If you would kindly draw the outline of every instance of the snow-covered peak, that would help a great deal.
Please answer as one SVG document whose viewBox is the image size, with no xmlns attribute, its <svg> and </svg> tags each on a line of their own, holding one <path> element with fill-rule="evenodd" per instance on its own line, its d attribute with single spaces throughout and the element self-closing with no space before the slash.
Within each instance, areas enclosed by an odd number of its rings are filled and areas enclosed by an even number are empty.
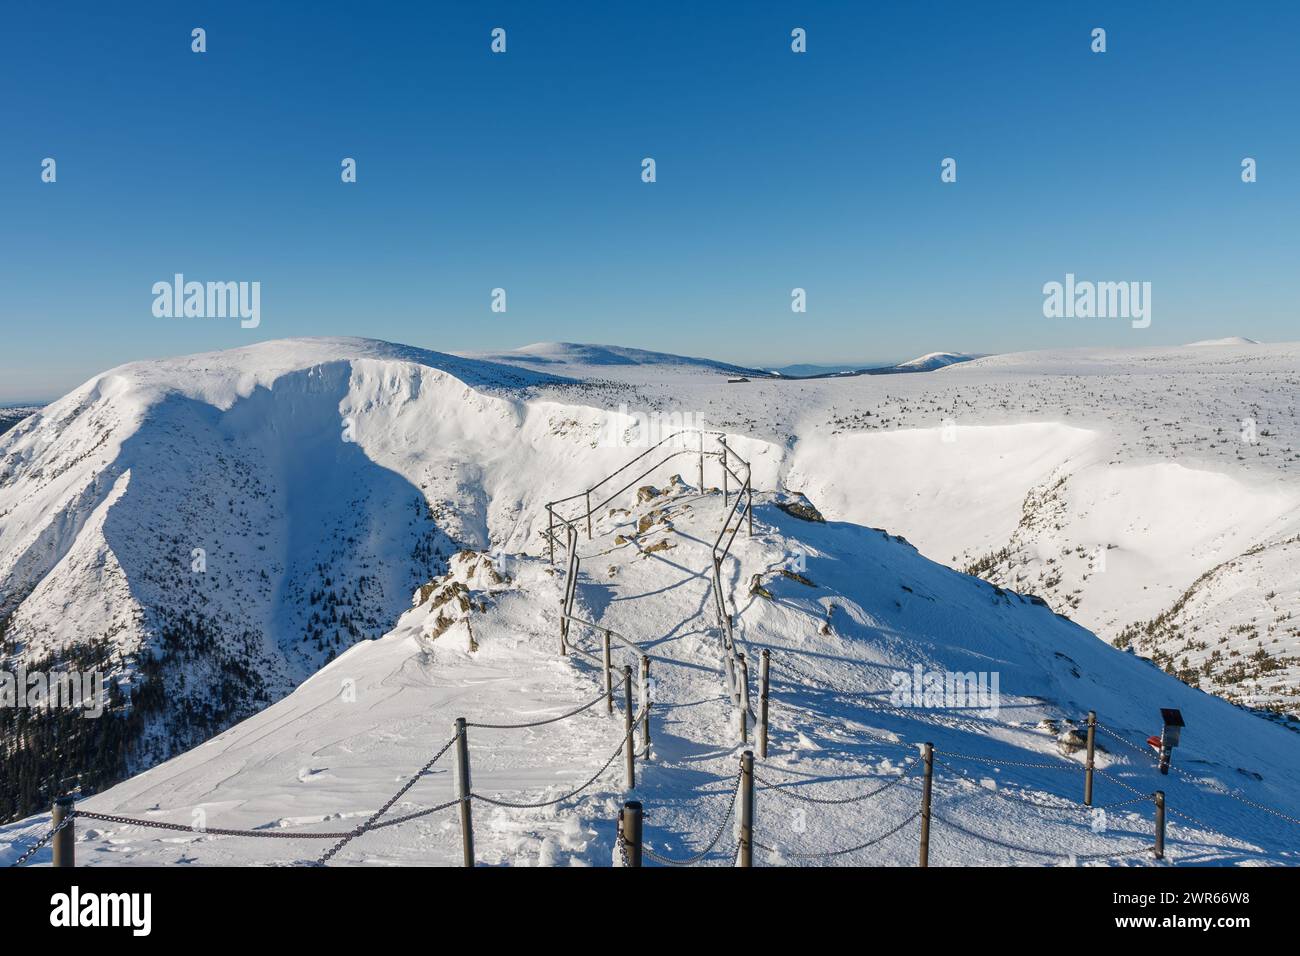
<svg viewBox="0 0 1300 956">
<path fill-rule="evenodd" d="M 1221 338 L 1204 340 L 1188 343 L 1186 347 L 1230 346 L 1241 345 L 1257 345 L 1262 344 L 1256 340 L 1239 336 L 1232 336 Z"/>
<path fill-rule="evenodd" d="M 539 367 L 565 371 L 587 369 L 603 372 L 621 367 L 652 368 L 732 374 L 765 374 L 745 367 L 711 359 L 697 358 L 641 349 L 606 345 L 549 342 L 533 344 L 509 351 L 462 353 L 478 359 L 528 367 Z"/>
<path fill-rule="evenodd" d="M 953 352 L 932 352 L 899 364 L 897 368 L 917 371 L 922 370 L 932 370 L 967 361 L 980 357 L 972 354 Z"/>
</svg>

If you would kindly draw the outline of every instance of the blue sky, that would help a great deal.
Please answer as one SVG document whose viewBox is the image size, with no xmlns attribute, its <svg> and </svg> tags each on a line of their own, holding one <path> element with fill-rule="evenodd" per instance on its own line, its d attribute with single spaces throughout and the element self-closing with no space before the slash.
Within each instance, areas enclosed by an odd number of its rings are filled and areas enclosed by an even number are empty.
<svg viewBox="0 0 1300 956">
<path fill-rule="evenodd" d="M 1300 5 L 1289 3 L 621 3 L 10 3 L 0 16 L 0 402 L 51 397 L 120 362 L 303 335 L 366 335 L 438 349 L 502 349 L 547 340 L 613 343 L 761 364 L 894 360 L 937 349 L 992 351 L 1076 345 L 1154 346 L 1236 334 L 1267 340 L 1296 340 L 1297 185 Z M 1070 273 L 1095 280 L 1152 282 L 1152 327 L 1138 331 L 1122 320 L 1044 319 L 1042 285 Z M 151 286 L 179 271 L 189 279 L 261 282 L 261 327 L 249 331 L 230 319 L 155 319 Z M 489 31 L 507 29 L 508 53 L 491 55 Z M 790 289 L 807 289 L 808 313 L 790 313 Z M 340 183 L 342 157 L 358 160 L 358 183 Z M 790 52 L 793 27 L 808 30 L 808 54 Z M 192 27 L 207 29 L 208 53 L 190 52 Z M 1241 183 L 1240 161 L 1258 160 L 1259 182 Z M 957 159 L 958 182 L 940 183 L 940 161 Z M 1090 52 L 1090 30 L 1106 28 L 1108 52 Z M 508 312 L 489 311 L 492 288 L 507 289 Z M 654 156 L 659 181 L 641 183 L 640 161 Z M 58 182 L 40 182 L 40 161 L 57 159 Z"/>
</svg>

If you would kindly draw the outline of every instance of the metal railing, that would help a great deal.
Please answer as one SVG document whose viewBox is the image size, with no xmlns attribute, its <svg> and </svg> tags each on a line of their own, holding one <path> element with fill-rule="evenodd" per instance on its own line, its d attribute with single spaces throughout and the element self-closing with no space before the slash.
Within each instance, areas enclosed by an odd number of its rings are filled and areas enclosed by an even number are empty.
<svg viewBox="0 0 1300 956">
<path fill-rule="evenodd" d="M 748 740 L 748 726 L 754 720 L 749 705 L 747 664 L 735 644 L 733 615 L 729 613 L 720 570 L 742 525 L 747 525 L 748 535 L 753 535 L 753 489 L 751 464 L 729 447 L 724 432 L 688 429 L 668 435 L 584 491 L 546 503 L 548 522 L 544 535 L 547 541 L 549 561 L 554 564 L 557 545 L 567 553 L 566 577 L 560 620 L 560 653 L 565 656 L 571 648 L 571 623 L 606 632 L 604 626 L 576 617 L 574 609 L 582 558 L 577 545 L 584 526 L 588 541 L 594 539 L 593 516 L 673 460 L 690 455 L 698 460 L 698 486 L 701 494 L 705 493 L 705 458 L 716 458 L 720 464 L 725 516 L 712 545 L 709 577 L 719 632 L 727 692 L 739 714 L 739 732 L 742 743 Z M 685 444 L 691 435 L 699 439 L 696 448 L 681 447 L 660 456 L 655 454 L 671 443 Z M 643 656 L 640 646 L 613 631 L 608 632 Z M 580 511 L 558 508 L 574 502 L 582 502 Z M 737 489 L 735 501 L 731 502 L 731 482 Z M 706 448 L 708 438 L 712 438 L 717 448 Z M 654 463 L 638 469 L 648 459 L 654 459 Z M 575 648 L 581 654 L 595 660 L 588 652 Z"/>
</svg>

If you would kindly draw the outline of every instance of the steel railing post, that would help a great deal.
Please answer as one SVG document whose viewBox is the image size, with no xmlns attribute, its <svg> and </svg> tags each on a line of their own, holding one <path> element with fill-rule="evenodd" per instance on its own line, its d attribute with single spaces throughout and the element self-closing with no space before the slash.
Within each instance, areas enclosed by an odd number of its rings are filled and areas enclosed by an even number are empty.
<svg viewBox="0 0 1300 956">
<path fill-rule="evenodd" d="M 54 867 L 75 867 L 75 802 L 73 796 L 61 796 L 54 801 L 52 812 L 52 826 L 56 829 L 63 825 L 54 835 L 51 846 Z"/>
<path fill-rule="evenodd" d="M 474 867 L 474 848 L 471 805 L 471 784 L 466 720 L 462 717 L 455 720 L 455 729 L 457 736 L 456 750 L 457 796 L 460 804 L 459 808 L 463 849 L 463 867 Z"/>
</svg>

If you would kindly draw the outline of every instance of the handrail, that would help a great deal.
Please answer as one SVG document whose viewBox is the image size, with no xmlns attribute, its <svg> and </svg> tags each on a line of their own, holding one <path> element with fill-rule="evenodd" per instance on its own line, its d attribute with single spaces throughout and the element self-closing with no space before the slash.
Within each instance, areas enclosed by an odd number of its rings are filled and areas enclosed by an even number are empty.
<svg viewBox="0 0 1300 956">
<path fill-rule="evenodd" d="M 689 434 L 709 435 L 723 435 L 723 432 L 698 429 L 683 429 L 668 435 L 617 469 L 583 492 L 553 501 L 552 504 L 559 504 L 582 497 L 600 487 L 667 442 Z M 687 448 L 682 451 L 692 451 Z"/>
<path fill-rule="evenodd" d="M 548 543 L 549 560 L 554 563 L 556 544 L 568 550 L 565 587 L 560 618 L 561 655 L 567 653 L 571 623 L 607 632 L 643 657 L 645 653 L 639 645 L 614 631 L 573 614 L 582 557 L 578 552 L 579 523 L 585 519 L 588 540 L 593 537 L 593 515 L 647 477 L 680 455 L 698 456 L 700 465 L 700 492 L 704 492 L 704 457 L 718 458 L 722 469 L 722 489 L 726 506 L 724 519 L 711 548 L 710 583 L 722 645 L 725 682 L 733 704 L 743 710 L 742 728 L 749 717 L 748 688 L 741 686 L 740 674 L 742 666 L 735 642 L 733 622 L 728 611 L 721 578 L 721 563 L 728 555 L 741 526 L 747 518 L 749 534 L 753 535 L 753 502 L 752 465 L 728 446 L 724 432 L 698 429 L 685 429 L 668 435 L 580 493 L 547 502 L 548 525 L 543 533 Z M 669 442 L 693 434 L 700 436 L 698 449 L 681 448 L 668 453 L 593 505 L 592 493 L 605 487 Z M 572 515 L 565 514 L 556 507 L 577 500 L 585 501 L 585 511 Z M 714 436 L 720 449 L 706 451 L 703 440 L 706 435 Z M 737 483 L 736 500 L 731 503 L 728 477 Z M 557 521 L 565 532 L 562 543 L 558 532 Z M 574 645 L 574 649 L 587 656 L 586 652 Z M 736 469 L 727 459 L 735 459 Z M 743 480 L 737 470 L 746 472 Z"/>
<path fill-rule="evenodd" d="M 571 622 L 580 624 L 610 635 L 612 638 L 616 639 L 641 656 L 645 656 L 645 652 L 640 645 L 614 630 L 568 613 L 563 616 Z"/>
</svg>

